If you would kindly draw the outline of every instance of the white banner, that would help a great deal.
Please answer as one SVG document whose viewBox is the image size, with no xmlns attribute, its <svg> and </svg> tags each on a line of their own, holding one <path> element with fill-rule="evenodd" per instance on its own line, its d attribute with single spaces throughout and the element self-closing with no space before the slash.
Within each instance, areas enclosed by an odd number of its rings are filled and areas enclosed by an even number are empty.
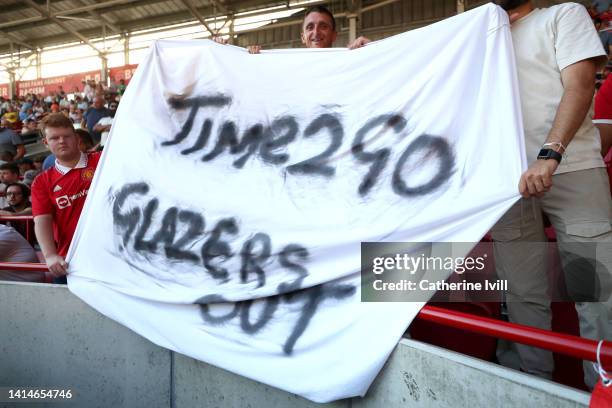
<svg viewBox="0 0 612 408">
<path fill-rule="evenodd" d="M 494 6 L 488 5 L 424 28 L 404 33 L 357 50 L 281 50 L 252 55 L 240 48 L 203 41 L 158 41 L 140 67 L 123 99 L 70 251 L 69 289 L 95 308 L 161 346 L 319 402 L 363 395 L 423 303 L 360 303 L 360 242 L 365 241 L 478 241 L 518 197 L 517 184 L 524 165 L 523 139 L 512 48 L 506 13 Z"/>
</svg>

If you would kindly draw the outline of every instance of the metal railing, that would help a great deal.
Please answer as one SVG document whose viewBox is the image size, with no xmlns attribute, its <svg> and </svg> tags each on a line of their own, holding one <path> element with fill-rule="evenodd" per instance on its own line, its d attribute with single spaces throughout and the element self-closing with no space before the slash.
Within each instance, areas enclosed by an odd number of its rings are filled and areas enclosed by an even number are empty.
<svg viewBox="0 0 612 408">
<path fill-rule="evenodd" d="M 31 243 L 31 244 L 35 242 L 35 238 L 33 234 L 33 228 L 30 226 L 33 226 L 33 215 L 12 215 L 10 216 L 0 215 L 0 222 L 21 222 L 25 223 L 25 237 L 27 241 Z"/>
<path fill-rule="evenodd" d="M 417 319 L 425 320 L 442 325 L 466 330 L 472 332 L 516 342 L 549 350 L 558 353 L 590 361 L 597 361 L 597 355 L 598 341 L 583 338 L 522 325 L 474 315 L 433 306 L 425 305 L 417 315 Z M 48 270 L 44 263 L 20 263 L 16 262 L 10 263 L 0 263 L 0 270 L 31 271 L 47 272 Z M 600 360 L 604 369 L 612 371 L 612 341 L 603 341 L 600 352 Z"/>
<path fill-rule="evenodd" d="M 420 310 L 417 318 L 446 326 L 462 329 L 472 332 L 499 338 L 545 349 L 584 360 L 597 361 L 597 355 L 598 341 L 587 339 L 580 337 L 498 320 L 427 305 Z M 612 371 L 612 341 L 603 341 L 600 352 L 600 360 L 604 369 Z"/>
</svg>

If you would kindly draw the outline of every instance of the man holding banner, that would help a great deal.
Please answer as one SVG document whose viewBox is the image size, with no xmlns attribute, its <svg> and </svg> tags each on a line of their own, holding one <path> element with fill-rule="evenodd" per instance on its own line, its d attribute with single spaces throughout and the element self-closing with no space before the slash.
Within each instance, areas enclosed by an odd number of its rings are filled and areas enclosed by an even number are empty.
<svg viewBox="0 0 612 408">
<path fill-rule="evenodd" d="M 492 230 L 498 272 L 508 279 L 507 303 L 511 321 L 547 329 L 551 327 L 550 295 L 548 291 L 544 226 L 542 213 L 546 214 L 555 228 L 568 290 L 579 314 L 581 336 L 593 339 L 612 338 L 610 298 L 610 274 L 612 263 L 610 216 L 612 208 L 604 163 L 601 157 L 598 136 L 588 114 L 593 99 L 595 73 L 606 61 L 606 56 L 585 8 L 579 4 L 567 3 L 545 9 L 536 9 L 530 0 L 500 0 L 494 1 L 509 13 L 516 58 L 524 126 L 528 168 L 521 178 L 519 188 L 523 198 L 504 215 Z M 523 371 L 550 378 L 553 370 L 552 353 L 540 349 L 517 345 Z M 592 388 L 598 378 L 591 365 L 585 362 L 585 382 Z"/>
<path fill-rule="evenodd" d="M 362 284 L 375 274 L 362 264 L 362 243 L 435 242 L 477 242 L 519 197 L 516 188 L 523 170 L 520 117 L 510 31 L 504 11 L 490 3 L 443 22 L 396 36 L 354 51 L 338 48 L 314 52 L 310 50 L 281 50 L 254 57 L 238 47 L 225 47 L 206 41 L 157 41 L 138 69 L 120 107 L 112 132 L 131 136 L 112 138 L 105 149 L 104 168 L 95 178 L 67 259 L 70 264 L 69 289 L 102 313 L 166 348 L 320 403 L 364 394 L 424 302 L 385 301 L 398 299 L 395 292 L 383 301 L 362 301 Z M 452 270 L 432 271 L 432 278 L 446 279 Z M 322 33 L 313 36 L 312 43 L 324 45 Z"/>
<path fill-rule="evenodd" d="M 36 237 L 40 245 L 49 270 L 57 277 L 56 283 L 66 283 L 67 264 L 64 259 L 67 253 L 79 219 L 96 168 L 100 157 L 100 153 L 84 154 L 79 149 L 79 143 L 80 139 L 75 132 L 71 120 L 62 114 L 58 113 L 49 115 L 43 122 L 42 129 L 44 136 L 44 142 L 56 157 L 55 165 L 39 175 L 35 180 L 32 186 L 32 210 L 34 217 Z"/>
<path fill-rule="evenodd" d="M 335 16 L 324 5 L 316 5 L 307 9 L 305 13 L 302 25 L 301 40 L 303 45 L 307 48 L 331 48 L 337 36 Z M 356 49 L 362 47 L 371 41 L 368 38 L 361 36 L 348 45 L 348 49 Z M 256 45 L 246 47 L 250 54 L 259 54 L 262 46 Z M 214 38 L 215 41 L 225 44 L 227 42 L 218 38 Z"/>
</svg>

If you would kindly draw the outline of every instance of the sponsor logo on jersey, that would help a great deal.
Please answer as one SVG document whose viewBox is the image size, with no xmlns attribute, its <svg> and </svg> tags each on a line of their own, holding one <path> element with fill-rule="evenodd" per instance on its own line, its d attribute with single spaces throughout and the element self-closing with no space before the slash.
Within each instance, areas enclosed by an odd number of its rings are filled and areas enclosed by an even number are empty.
<svg viewBox="0 0 612 408">
<path fill-rule="evenodd" d="M 73 202 L 77 199 L 84 197 L 88 194 L 88 190 L 83 190 L 71 196 L 65 195 L 56 198 L 56 202 L 58 206 L 59 209 L 63 209 L 68 207 L 71 206 Z"/>
<path fill-rule="evenodd" d="M 70 200 L 67 195 L 64 195 L 56 198 L 56 202 L 58 206 L 59 209 L 63 209 L 68 207 L 72 205 L 71 204 Z"/>
</svg>

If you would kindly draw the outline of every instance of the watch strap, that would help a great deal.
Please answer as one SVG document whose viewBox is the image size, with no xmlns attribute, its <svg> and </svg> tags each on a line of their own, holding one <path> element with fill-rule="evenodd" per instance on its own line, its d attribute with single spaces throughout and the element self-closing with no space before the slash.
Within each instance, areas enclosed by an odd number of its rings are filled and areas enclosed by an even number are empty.
<svg viewBox="0 0 612 408">
<path fill-rule="evenodd" d="M 551 149 L 548 149 L 544 148 L 539 151 L 537 158 L 539 160 L 544 160 L 553 159 L 560 163 L 562 159 L 562 154 Z"/>
</svg>

